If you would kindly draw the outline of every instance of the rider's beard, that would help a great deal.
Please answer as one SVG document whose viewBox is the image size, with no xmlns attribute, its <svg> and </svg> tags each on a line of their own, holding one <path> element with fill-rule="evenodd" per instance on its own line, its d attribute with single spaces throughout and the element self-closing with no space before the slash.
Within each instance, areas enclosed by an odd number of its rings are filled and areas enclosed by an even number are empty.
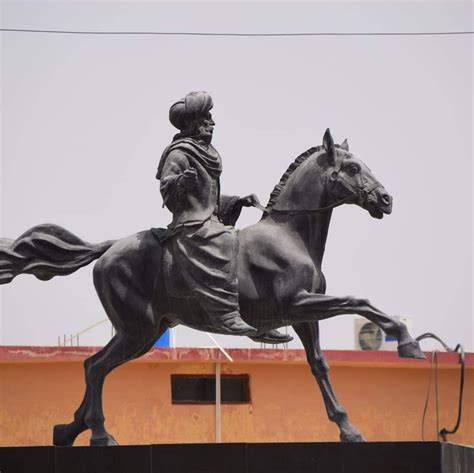
<svg viewBox="0 0 474 473">
<path fill-rule="evenodd" d="M 210 144 L 212 140 L 212 136 L 213 126 L 206 124 L 193 122 L 187 129 L 181 130 L 179 136 L 183 138 L 189 137 L 197 140 L 206 145 Z"/>
<path fill-rule="evenodd" d="M 212 128 L 211 130 L 206 126 L 200 126 L 197 132 L 197 138 L 204 143 L 208 145 L 211 143 L 212 139 Z"/>
</svg>

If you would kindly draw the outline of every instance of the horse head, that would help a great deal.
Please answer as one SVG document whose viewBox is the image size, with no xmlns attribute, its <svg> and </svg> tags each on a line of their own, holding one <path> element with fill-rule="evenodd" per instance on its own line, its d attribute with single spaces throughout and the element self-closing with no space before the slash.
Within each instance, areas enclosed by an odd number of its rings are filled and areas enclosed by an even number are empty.
<svg viewBox="0 0 474 473">
<path fill-rule="evenodd" d="M 383 218 L 384 214 L 390 214 L 392 210 L 392 198 L 365 163 L 350 153 L 348 144 L 346 139 L 340 146 L 336 145 L 328 128 L 323 136 L 323 146 L 325 151 L 318 160 L 322 165 L 327 181 L 327 189 L 330 205 L 335 205 L 339 203 L 353 203 L 368 211 L 372 217 L 379 219 Z"/>
<path fill-rule="evenodd" d="M 272 192 L 263 217 L 270 215 L 310 215 L 329 210 L 345 203 L 355 204 L 367 210 L 372 217 L 380 219 L 386 214 L 390 214 L 392 210 L 392 198 L 364 162 L 354 156 L 349 150 L 347 139 L 340 145 L 335 144 L 328 128 L 323 136 L 323 145 L 311 148 L 297 157 L 284 174 Z"/>
</svg>

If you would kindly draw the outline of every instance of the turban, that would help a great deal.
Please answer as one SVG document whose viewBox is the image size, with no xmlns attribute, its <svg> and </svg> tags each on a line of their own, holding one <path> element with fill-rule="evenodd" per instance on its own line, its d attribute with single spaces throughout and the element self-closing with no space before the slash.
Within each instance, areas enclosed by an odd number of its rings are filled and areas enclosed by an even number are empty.
<svg viewBox="0 0 474 473">
<path fill-rule="evenodd" d="M 211 96 L 206 92 L 201 91 L 197 92 L 190 92 L 182 99 L 173 104 L 170 108 L 169 115 L 169 119 L 172 125 L 180 130 L 185 130 L 195 119 L 205 115 L 213 106 L 213 102 Z"/>
</svg>

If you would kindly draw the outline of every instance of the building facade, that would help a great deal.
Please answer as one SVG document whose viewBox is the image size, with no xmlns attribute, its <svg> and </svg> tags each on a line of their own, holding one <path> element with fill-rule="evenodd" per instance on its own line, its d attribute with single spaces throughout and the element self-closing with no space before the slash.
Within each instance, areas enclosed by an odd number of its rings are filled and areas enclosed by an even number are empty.
<svg viewBox="0 0 474 473">
<path fill-rule="evenodd" d="M 301 350 L 259 349 L 228 349 L 232 362 L 216 349 L 157 348 L 138 360 L 129 363 L 112 372 L 106 380 L 104 390 L 104 409 L 107 428 L 121 444 L 199 443 L 226 442 L 275 442 L 338 441 L 338 427 L 328 420 L 321 395 Z M 99 349 L 95 347 L 0 347 L 1 408 L 0 413 L 0 445 L 49 445 L 52 441 L 52 429 L 55 424 L 70 422 L 84 392 L 83 360 Z M 348 411 L 352 422 L 361 430 L 369 441 L 413 441 L 422 439 L 422 418 L 430 375 L 430 361 L 400 359 L 395 352 L 330 351 L 326 352 L 331 369 L 331 379 L 340 401 Z M 458 354 L 441 353 L 438 361 L 439 427 L 451 428 L 456 422 L 459 385 Z M 474 353 L 466 355 L 466 372 L 463 417 L 459 432 L 448 439 L 453 442 L 474 445 Z M 436 440 L 436 416 L 433 375 L 431 399 L 427 411 L 424 433 L 426 440 Z M 216 406 L 214 394 L 216 368 L 221 374 L 221 406 Z M 77 445 L 88 445 L 89 435 L 88 431 L 79 437 Z"/>
</svg>

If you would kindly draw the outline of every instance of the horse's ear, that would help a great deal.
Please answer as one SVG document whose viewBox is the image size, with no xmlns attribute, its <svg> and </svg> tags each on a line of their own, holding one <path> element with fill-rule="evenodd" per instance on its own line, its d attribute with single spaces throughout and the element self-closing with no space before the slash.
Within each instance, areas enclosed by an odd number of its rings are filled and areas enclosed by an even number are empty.
<svg viewBox="0 0 474 473">
<path fill-rule="evenodd" d="M 348 152 L 349 151 L 349 147 L 347 139 L 346 139 L 340 144 L 340 148 Z"/>
<path fill-rule="evenodd" d="M 325 133 L 323 139 L 323 145 L 326 151 L 328 158 L 328 164 L 331 165 L 335 165 L 336 153 L 336 151 L 333 138 L 329 129 L 330 128 L 328 128 Z"/>
</svg>

